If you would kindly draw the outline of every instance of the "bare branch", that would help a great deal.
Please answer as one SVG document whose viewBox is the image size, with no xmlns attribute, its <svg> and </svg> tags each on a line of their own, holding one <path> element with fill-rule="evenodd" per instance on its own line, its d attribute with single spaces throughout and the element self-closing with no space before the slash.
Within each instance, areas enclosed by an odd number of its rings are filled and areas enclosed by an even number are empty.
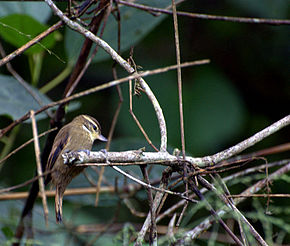
<svg viewBox="0 0 290 246">
<path fill-rule="evenodd" d="M 245 176 L 254 172 L 256 172 L 266 168 L 266 165 L 268 166 L 268 168 L 285 165 L 286 164 L 290 162 L 289 158 L 285 160 L 271 163 L 267 164 L 263 165 L 261 165 L 246 169 L 223 178 L 223 181 L 226 182 L 230 181 L 242 176 Z M 184 200 L 182 200 L 177 203 L 165 211 L 160 215 L 157 218 L 157 222 L 159 221 L 170 214 L 171 214 L 179 208 L 183 206 L 187 202 Z M 241 195 L 230 195 L 233 197 L 239 197 L 256 196 L 251 194 L 243 195 L 239 194 Z M 200 190 L 203 193 L 207 190 L 204 188 Z M 258 194 L 257 196 L 263 196 L 263 194 Z M 275 198 L 275 194 L 269 194 L 270 196 L 273 195 Z M 192 198 L 195 196 L 193 195 L 189 196 Z"/>
<path fill-rule="evenodd" d="M 14 154 L 18 152 L 20 150 L 35 140 L 33 138 L 29 140 L 20 146 L 16 148 L 16 149 L 12 151 L 6 156 L 2 159 L 0 160 L 0 164 L 5 161 Z M 56 130 L 58 128 L 55 128 L 57 127 L 53 128 L 38 135 L 38 138 L 42 137 L 51 132 Z"/>
<path fill-rule="evenodd" d="M 112 166 L 112 168 L 123 175 L 128 178 L 145 187 L 145 188 L 152 189 L 158 191 L 162 193 L 165 193 L 178 196 L 184 199 L 193 203 L 195 203 L 198 201 L 189 198 L 181 194 L 181 193 L 168 190 L 160 188 L 155 187 L 140 180 L 129 174 L 122 170 L 118 167 L 114 166 Z M 155 212 L 156 214 L 156 211 Z"/>
<path fill-rule="evenodd" d="M 266 128 L 247 139 L 232 147 L 228 149 L 215 154 L 214 155 L 202 158 L 203 159 L 202 163 L 206 165 L 216 163 L 229 158 L 235 155 L 240 153 L 246 149 L 254 145 L 262 140 L 267 137 L 271 135 L 277 131 L 290 124 L 290 115 L 288 115 Z M 200 166 L 200 163 L 196 163 L 196 164 Z"/>
<path fill-rule="evenodd" d="M 221 21 L 225 21 L 241 23 L 259 24 L 278 25 L 290 25 L 290 20 L 284 19 L 276 19 L 254 18 L 240 17 L 224 16 L 212 15 L 206 14 L 192 13 L 180 11 L 177 11 L 177 15 L 182 16 L 198 19 L 211 20 Z M 120 0 L 116 0 L 118 3 L 132 7 L 151 12 L 169 14 L 173 14 L 173 11 L 165 9 L 157 8 L 139 4 L 133 3 L 128 1 Z"/>
<path fill-rule="evenodd" d="M 235 216 L 238 218 L 238 222 L 240 220 L 249 227 L 249 229 L 252 234 L 258 242 L 262 245 L 266 246 L 268 245 L 260 235 L 250 223 L 246 218 L 237 208 L 234 203 L 235 202 L 231 202 L 231 199 L 228 199 L 224 194 L 220 194 L 220 192 L 211 184 L 205 179 L 200 176 L 198 177 L 199 181 L 206 182 L 207 184 L 207 188 L 208 186 L 210 191 L 211 190 L 222 200 L 223 200 L 227 207 L 233 211 Z"/>
<path fill-rule="evenodd" d="M 143 242 L 146 233 L 151 223 L 151 217 L 150 213 L 149 213 L 146 218 L 141 229 L 138 234 L 138 236 L 135 242 L 134 246 L 138 246 L 142 245 L 142 240 Z M 172 170 L 171 168 L 168 168 L 164 170 L 162 175 L 162 179 L 159 186 L 159 189 L 165 189 L 167 186 L 169 182 L 169 180 L 171 176 Z M 161 192 L 157 192 L 154 199 L 153 204 L 152 212 L 156 214 L 156 213 L 160 206 L 160 204 L 164 195 L 165 194 Z"/>
<path fill-rule="evenodd" d="M 173 19 L 174 25 L 175 43 L 176 53 L 177 69 L 177 73 L 178 91 L 179 107 L 180 127 L 181 142 L 182 150 L 182 155 L 184 160 L 185 158 L 185 144 L 184 125 L 183 109 L 182 90 L 182 82 L 181 71 L 180 62 L 181 64 L 180 51 L 179 36 L 178 27 L 178 23 L 176 11 L 176 7 L 175 0 L 172 0 Z"/>
<path fill-rule="evenodd" d="M 14 69 L 10 63 L 11 62 L 7 62 L 6 65 L 7 70 L 11 73 L 14 78 L 19 82 L 21 86 L 23 86 L 26 91 L 30 94 L 39 105 L 40 106 L 42 107 L 44 105 L 41 99 L 38 94 L 37 94 L 30 88 L 28 84 Z M 6 55 L 5 51 L 0 41 L 0 52 L 2 57 L 5 57 Z M 49 111 L 46 111 L 46 114 L 49 116 L 47 117 L 51 117 L 51 115 Z"/>
<path fill-rule="evenodd" d="M 277 131 L 290 124 L 290 115 L 285 117 L 247 139 L 238 144 L 216 154 L 215 155 L 198 158 L 186 156 L 185 160 L 180 159 L 180 157 L 170 154 L 166 152 L 144 152 L 141 150 L 136 150 L 120 152 L 107 152 L 105 155 L 103 151 L 97 152 L 92 152 L 80 151 L 67 153 L 63 154 L 64 159 L 65 163 L 76 163 L 80 166 L 95 166 L 128 165 L 132 165 L 139 164 L 137 165 L 148 164 L 157 164 L 170 166 L 179 162 L 185 161 L 196 167 L 203 167 L 215 164 L 225 159 L 227 159 L 235 155 L 252 146 L 258 142 L 271 135 Z M 87 163 L 85 164 L 79 164 L 81 163 Z M 105 163 L 108 161 L 110 163 Z"/>
<path fill-rule="evenodd" d="M 40 177 L 38 181 L 39 181 L 39 186 L 42 199 L 44 214 L 44 215 L 46 226 L 48 226 L 48 213 L 49 213 L 47 205 L 47 201 L 45 193 L 44 183 L 44 179 L 42 175 L 42 171 L 40 154 L 40 150 L 38 137 L 36 121 L 35 119 L 34 112 L 33 110 L 30 111 L 31 115 L 32 123 L 34 142 L 34 146 L 36 159 L 37 168 L 37 172 Z"/>
<path fill-rule="evenodd" d="M 140 77 L 140 76 L 144 77 L 147 76 L 161 73 L 166 72 L 173 69 L 175 69 L 178 67 L 176 65 L 172 65 L 164 68 L 160 68 L 158 69 L 145 71 L 139 74 L 135 73 L 126 77 L 103 84 L 84 91 L 75 94 L 71 96 L 52 103 L 46 105 L 35 112 L 35 116 L 36 115 L 44 111 L 49 108 L 56 106 L 60 104 L 65 103 L 84 96 L 115 86 L 128 81 L 132 79 L 136 79 Z M 4 136 L 7 132 L 14 128 L 17 125 L 23 122 L 28 119 L 29 119 L 30 115 L 28 111 L 27 113 L 18 119 L 16 120 L 8 126 L 7 127 L 0 130 L 0 138 Z M 181 64 L 181 67 L 184 67 L 207 64 L 211 61 L 207 59 L 204 60 L 202 60 L 190 62 L 186 62 Z"/>
<path fill-rule="evenodd" d="M 55 24 L 42 33 L 37 36 L 15 51 L 0 60 L 0 67 L 5 64 L 9 62 L 17 56 L 21 54 L 26 50 L 32 46 L 38 43 L 44 38 L 61 27 L 62 27 L 63 24 L 62 21 L 60 21 Z"/>
<path fill-rule="evenodd" d="M 94 187 L 86 187 L 84 188 L 73 188 L 65 190 L 64 196 L 80 195 L 95 194 L 96 192 L 96 188 Z M 0 201 L 5 200 L 10 200 L 23 199 L 28 197 L 28 192 L 17 192 L 2 194 L 2 190 L 0 190 Z M 115 192 L 115 188 L 111 186 L 107 186 L 105 187 L 101 187 L 99 192 L 102 193 L 113 193 Z M 46 190 L 44 194 L 48 197 L 54 197 L 55 195 L 55 190 Z M 33 178 L 32 182 L 38 179 L 39 177 L 40 176 L 35 176 L 37 177 Z M 43 172 L 43 176 L 48 174 L 48 172 L 44 173 Z M 40 193 L 38 197 L 41 197 Z M 126 188 L 128 189 L 128 185 Z M 24 184 L 27 185 L 27 183 Z"/>
</svg>

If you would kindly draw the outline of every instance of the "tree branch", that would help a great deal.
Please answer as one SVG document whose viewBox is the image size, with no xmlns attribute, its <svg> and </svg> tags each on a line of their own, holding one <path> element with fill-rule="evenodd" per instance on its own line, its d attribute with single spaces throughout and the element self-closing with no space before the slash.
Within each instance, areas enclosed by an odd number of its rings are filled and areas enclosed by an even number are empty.
<svg viewBox="0 0 290 246">
<path fill-rule="evenodd" d="M 171 166 L 184 161 L 197 167 L 205 167 L 229 158 L 252 146 L 267 137 L 286 126 L 290 124 L 290 115 L 289 115 L 269 126 L 247 139 L 225 150 L 211 156 L 207 156 L 198 158 L 187 156 L 183 161 L 180 157 L 164 152 L 144 152 L 141 150 L 136 150 L 120 152 L 108 152 L 104 153 L 103 151 L 95 152 L 77 151 L 63 154 L 63 156 L 65 163 L 73 163 L 79 166 L 101 166 L 124 165 L 132 165 L 155 164 Z"/>
<path fill-rule="evenodd" d="M 193 13 L 180 11 L 176 11 L 177 15 L 196 19 L 211 20 L 220 21 L 224 21 L 242 23 L 258 24 L 279 25 L 290 25 L 290 20 L 284 19 L 277 19 L 255 18 L 239 17 L 227 16 L 213 15 L 207 14 Z M 152 13 L 174 14 L 172 10 L 158 8 L 144 5 L 122 0 L 116 0 L 118 3 L 131 7 L 147 11 L 151 13 Z"/>
</svg>

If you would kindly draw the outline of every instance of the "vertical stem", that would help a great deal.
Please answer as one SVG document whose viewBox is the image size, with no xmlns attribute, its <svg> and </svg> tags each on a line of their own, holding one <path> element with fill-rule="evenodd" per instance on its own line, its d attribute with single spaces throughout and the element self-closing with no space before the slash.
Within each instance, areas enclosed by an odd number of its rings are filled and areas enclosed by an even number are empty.
<svg viewBox="0 0 290 246">
<path fill-rule="evenodd" d="M 184 160 L 185 158 L 185 146 L 184 127 L 183 111 L 182 94 L 182 80 L 181 75 L 180 56 L 180 48 L 179 39 L 178 24 L 176 11 L 176 7 L 175 0 L 172 0 L 173 19 L 174 23 L 175 44 L 176 50 L 177 69 L 178 77 L 178 87 L 179 103 L 180 123 L 181 137 L 182 153 Z"/>
<path fill-rule="evenodd" d="M 44 212 L 44 214 L 46 226 L 48 226 L 48 212 L 47 201 L 45 193 L 44 184 L 44 178 L 42 175 L 42 170 L 40 156 L 40 150 L 39 143 L 38 139 L 37 126 L 35 118 L 34 111 L 32 110 L 31 109 L 30 113 L 32 121 L 33 135 L 34 141 L 34 145 L 36 160 L 37 168 L 37 172 L 40 177 L 39 180 L 39 186 L 41 194 Z"/>
</svg>

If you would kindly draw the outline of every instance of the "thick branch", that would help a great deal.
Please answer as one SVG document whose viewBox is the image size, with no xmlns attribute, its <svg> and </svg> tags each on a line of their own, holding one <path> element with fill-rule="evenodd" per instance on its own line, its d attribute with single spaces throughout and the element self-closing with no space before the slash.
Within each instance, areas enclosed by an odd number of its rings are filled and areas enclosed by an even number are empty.
<svg viewBox="0 0 290 246">
<path fill-rule="evenodd" d="M 290 115 L 287 115 L 287 116 L 267 127 L 266 128 L 247 139 L 243 141 L 238 144 L 231 147 L 223 151 L 217 153 L 211 156 L 206 157 L 202 158 L 202 159 L 201 163 L 195 163 L 199 166 L 213 164 L 229 158 L 239 153 L 252 146 L 281 129 L 286 126 L 290 124 Z"/>
<path fill-rule="evenodd" d="M 157 164 L 170 166 L 173 164 L 180 163 L 180 157 L 175 156 L 170 154 L 166 152 L 144 152 L 141 150 L 131 150 L 133 151 L 115 152 L 105 152 L 101 151 L 97 152 L 80 151 L 67 153 L 63 154 L 64 159 L 65 163 L 74 163 L 80 165 L 84 165 L 88 166 L 93 165 L 97 166 L 124 165 L 135 165 L 150 164 L 154 163 Z M 207 166 L 211 164 L 217 163 L 221 161 L 229 158 L 252 146 L 258 142 L 271 135 L 277 131 L 290 124 L 290 115 L 285 117 L 240 143 L 216 154 L 215 155 L 198 158 L 187 156 L 185 159 L 186 162 L 201 167 Z M 86 164 L 79 164 L 81 163 L 88 163 Z"/>
</svg>

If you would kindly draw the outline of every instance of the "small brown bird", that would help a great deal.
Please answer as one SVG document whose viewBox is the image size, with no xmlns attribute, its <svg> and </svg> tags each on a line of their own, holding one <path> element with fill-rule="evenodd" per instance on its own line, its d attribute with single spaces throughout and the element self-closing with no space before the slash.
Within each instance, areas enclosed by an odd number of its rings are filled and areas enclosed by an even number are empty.
<svg viewBox="0 0 290 246">
<path fill-rule="evenodd" d="M 65 152 L 81 150 L 91 150 L 94 140 L 108 141 L 105 137 L 101 135 L 101 129 L 99 124 L 97 120 L 90 116 L 86 115 L 80 115 L 75 118 L 68 124 L 62 127 L 56 136 L 49 156 L 47 166 L 47 170 L 53 170 L 51 177 L 52 182 L 56 189 L 55 202 L 55 206 L 56 220 L 59 224 L 62 220 L 62 205 L 63 195 L 66 188 L 73 178 L 79 174 L 83 171 L 84 167 L 78 167 L 65 165 L 63 161 L 62 154 Z"/>
</svg>

